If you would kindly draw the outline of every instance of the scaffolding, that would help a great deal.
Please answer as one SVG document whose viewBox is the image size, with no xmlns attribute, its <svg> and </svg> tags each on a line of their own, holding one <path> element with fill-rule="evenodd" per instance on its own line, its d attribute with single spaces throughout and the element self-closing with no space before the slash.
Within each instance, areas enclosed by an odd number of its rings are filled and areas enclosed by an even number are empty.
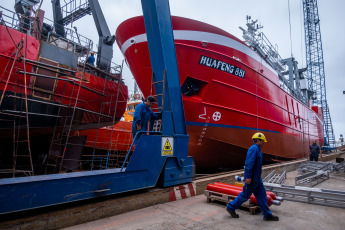
<svg viewBox="0 0 345 230">
<path fill-rule="evenodd" d="M 307 75 L 308 85 L 309 91 L 313 92 L 312 101 L 313 105 L 318 106 L 322 108 L 324 139 L 325 137 L 324 147 L 335 148 L 335 137 L 334 135 L 331 117 L 327 101 L 326 92 L 325 76 L 324 63 L 322 43 L 320 26 L 320 22 L 318 10 L 317 0 L 303 0 L 304 23 L 305 31 L 306 58 L 307 68 Z"/>
<path fill-rule="evenodd" d="M 26 39 L 32 31 L 27 29 L 23 39 L 16 45 L 12 37 L 10 28 L 23 32 L 23 28 L 33 28 L 34 21 L 31 16 L 27 21 L 24 15 L 19 15 L 19 20 L 15 19 L 15 13 L 0 7 L 5 10 L 1 16 L 1 25 L 6 26 L 7 34 L 12 40 L 13 52 L 8 58 L 7 66 L 1 72 L 1 78 L 0 83 L 2 87 L 0 107 L 0 121 L 4 125 L 9 125 L 7 129 L 13 135 L 6 135 L 7 140 L 1 139 L 2 145 L 10 138 L 12 145 L 2 146 L 0 154 L 0 177 L 30 176 L 34 175 L 67 172 L 92 169 L 96 165 L 96 169 L 105 169 L 111 167 L 118 167 L 122 164 L 131 143 L 131 134 L 124 136 L 114 132 L 114 127 L 120 119 L 118 111 L 121 102 L 121 109 L 127 101 L 127 91 L 122 79 L 123 61 L 120 66 L 112 62 L 109 72 L 85 63 L 86 58 L 92 49 L 92 41 L 74 32 L 77 40 L 66 37 L 60 37 L 52 31 L 47 34 L 38 34 L 38 39 L 42 41 L 37 59 L 33 60 L 26 56 Z M 97 136 L 93 148 L 93 154 L 88 155 L 85 143 L 88 135 L 78 135 L 79 132 L 92 129 L 100 130 L 109 127 L 111 131 L 104 134 L 109 136 L 102 137 L 104 147 L 100 148 L 97 144 Z M 70 65 L 59 62 L 61 55 L 56 56 L 58 60 L 48 57 L 51 50 L 58 50 L 58 54 L 62 53 L 77 57 Z M 122 137 L 124 146 L 120 151 L 117 145 Z M 106 150 L 106 157 L 97 158 Z M 43 122 L 49 119 L 49 126 Z M 22 24 L 29 21 L 27 25 Z"/>
<path fill-rule="evenodd" d="M 21 113 L 17 116 L 17 107 L 16 100 L 14 99 L 14 105 L 12 110 L 6 110 L 1 111 L 5 116 L 9 116 L 13 115 L 18 117 L 15 118 L 10 120 L 9 122 L 13 122 L 13 126 L 14 128 L 12 138 L 13 136 L 12 143 L 13 148 L 12 151 L 13 155 L 12 158 L 13 162 L 13 166 L 12 170 L 1 170 L 0 173 L 11 173 L 13 177 L 20 173 L 30 176 L 34 176 L 34 171 L 31 151 L 30 140 L 30 128 L 29 121 L 28 102 L 27 91 L 28 85 L 27 81 L 27 77 L 24 73 L 24 91 L 23 100 L 20 106 L 23 107 L 23 102 L 25 102 L 25 113 L 22 108 L 21 109 Z M 26 68 L 25 57 L 26 51 L 26 45 L 25 40 L 23 37 L 18 44 L 14 44 L 15 48 L 11 55 L 5 68 L 1 76 L 0 82 L 4 82 L 4 87 L 1 95 L 0 104 L 0 108 L 4 101 L 5 95 L 11 83 L 10 79 L 13 77 L 18 70 L 18 63 L 20 59 L 24 59 L 23 66 L 24 72 Z M 21 149 L 19 145 L 26 142 L 27 146 L 26 150 Z M 13 99 L 17 96 L 17 92 L 14 91 Z M 21 128 L 17 129 L 17 123 L 21 124 Z M 24 116 L 20 114 L 26 113 Z M 20 121 L 24 118 L 24 122 Z M 23 132 L 25 133 L 23 138 Z"/>
</svg>

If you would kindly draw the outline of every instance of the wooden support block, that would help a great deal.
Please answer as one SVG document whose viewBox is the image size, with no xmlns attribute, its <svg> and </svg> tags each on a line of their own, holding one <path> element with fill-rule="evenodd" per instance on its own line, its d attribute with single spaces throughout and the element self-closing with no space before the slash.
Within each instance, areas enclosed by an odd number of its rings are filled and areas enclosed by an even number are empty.
<svg viewBox="0 0 345 230">
<path fill-rule="evenodd" d="M 206 196 L 206 200 L 208 204 L 209 203 L 213 200 L 216 200 L 224 203 L 227 205 L 228 203 L 236 198 L 236 196 L 233 196 L 225 194 L 215 192 L 207 190 L 206 191 L 205 189 L 204 194 Z M 248 210 L 251 215 L 255 215 L 255 214 L 260 212 L 261 211 L 259 207 L 259 206 L 252 204 L 250 200 L 249 200 L 244 203 L 241 206 L 243 210 Z"/>
</svg>

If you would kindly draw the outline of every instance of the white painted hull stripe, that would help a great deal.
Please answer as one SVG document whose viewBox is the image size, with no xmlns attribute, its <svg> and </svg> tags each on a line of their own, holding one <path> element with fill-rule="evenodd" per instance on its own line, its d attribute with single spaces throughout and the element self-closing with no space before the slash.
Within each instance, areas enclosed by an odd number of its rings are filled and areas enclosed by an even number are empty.
<svg viewBox="0 0 345 230">
<path fill-rule="evenodd" d="M 235 40 L 228 37 L 212 33 L 206 32 L 197 31 L 179 30 L 174 30 L 174 40 L 183 40 L 196 41 L 201 42 L 206 41 L 206 42 L 231 48 L 239 51 L 246 55 L 247 55 L 254 59 L 258 62 L 263 64 L 266 68 L 270 69 L 273 73 L 277 72 L 268 64 L 256 53 L 249 47 Z M 123 43 L 121 50 L 124 56 L 127 49 L 132 45 L 143 42 L 147 42 L 146 34 L 142 34 L 130 38 Z"/>
</svg>

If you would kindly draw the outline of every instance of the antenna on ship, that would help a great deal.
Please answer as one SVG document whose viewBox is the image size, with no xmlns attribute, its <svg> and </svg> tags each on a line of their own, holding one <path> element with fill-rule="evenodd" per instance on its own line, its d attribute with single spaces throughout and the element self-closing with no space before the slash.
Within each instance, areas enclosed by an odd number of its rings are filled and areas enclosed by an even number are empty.
<svg viewBox="0 0 345 230">
<path fill-rule="evenodd" d="M 294 96 L 303 103 L 307 105 L 310 93 L 308 91 L 306 84 L 306 80 L 302 73 L 307 69 L 298 69 L 297 62 L 294 57 L 291 57 L 286 59 L 282 59 L 278 52 L 278 45 L 273 46 L 263 32 L 257 31 L 263 28 L 263 25 L 258 24 L 258 20 L 252 20 L 250 16 L 247 15 L 246 19 L 247 21 L 246 25 L 247 29 L 240 27 L 238 27 L 242 30 L 244 39 L 246 44 L 251 47 L 260 55 L 262 59 L 268 63 L 273 69 L 277 71 L 279 78 L 281 87 L 287 92 Z"/>
</svg>

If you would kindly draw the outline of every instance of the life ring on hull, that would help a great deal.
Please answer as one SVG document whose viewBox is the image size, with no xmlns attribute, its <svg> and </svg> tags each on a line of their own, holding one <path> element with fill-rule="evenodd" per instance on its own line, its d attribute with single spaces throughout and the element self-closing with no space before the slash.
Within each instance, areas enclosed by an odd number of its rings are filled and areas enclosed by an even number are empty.
<svg viewBox="0 0 345 230">
<path fill-rule="evenodd" d="M 135 94 L 134 97 L 136 99 L 140 99 L 140 94 Z"/>
</svg>

